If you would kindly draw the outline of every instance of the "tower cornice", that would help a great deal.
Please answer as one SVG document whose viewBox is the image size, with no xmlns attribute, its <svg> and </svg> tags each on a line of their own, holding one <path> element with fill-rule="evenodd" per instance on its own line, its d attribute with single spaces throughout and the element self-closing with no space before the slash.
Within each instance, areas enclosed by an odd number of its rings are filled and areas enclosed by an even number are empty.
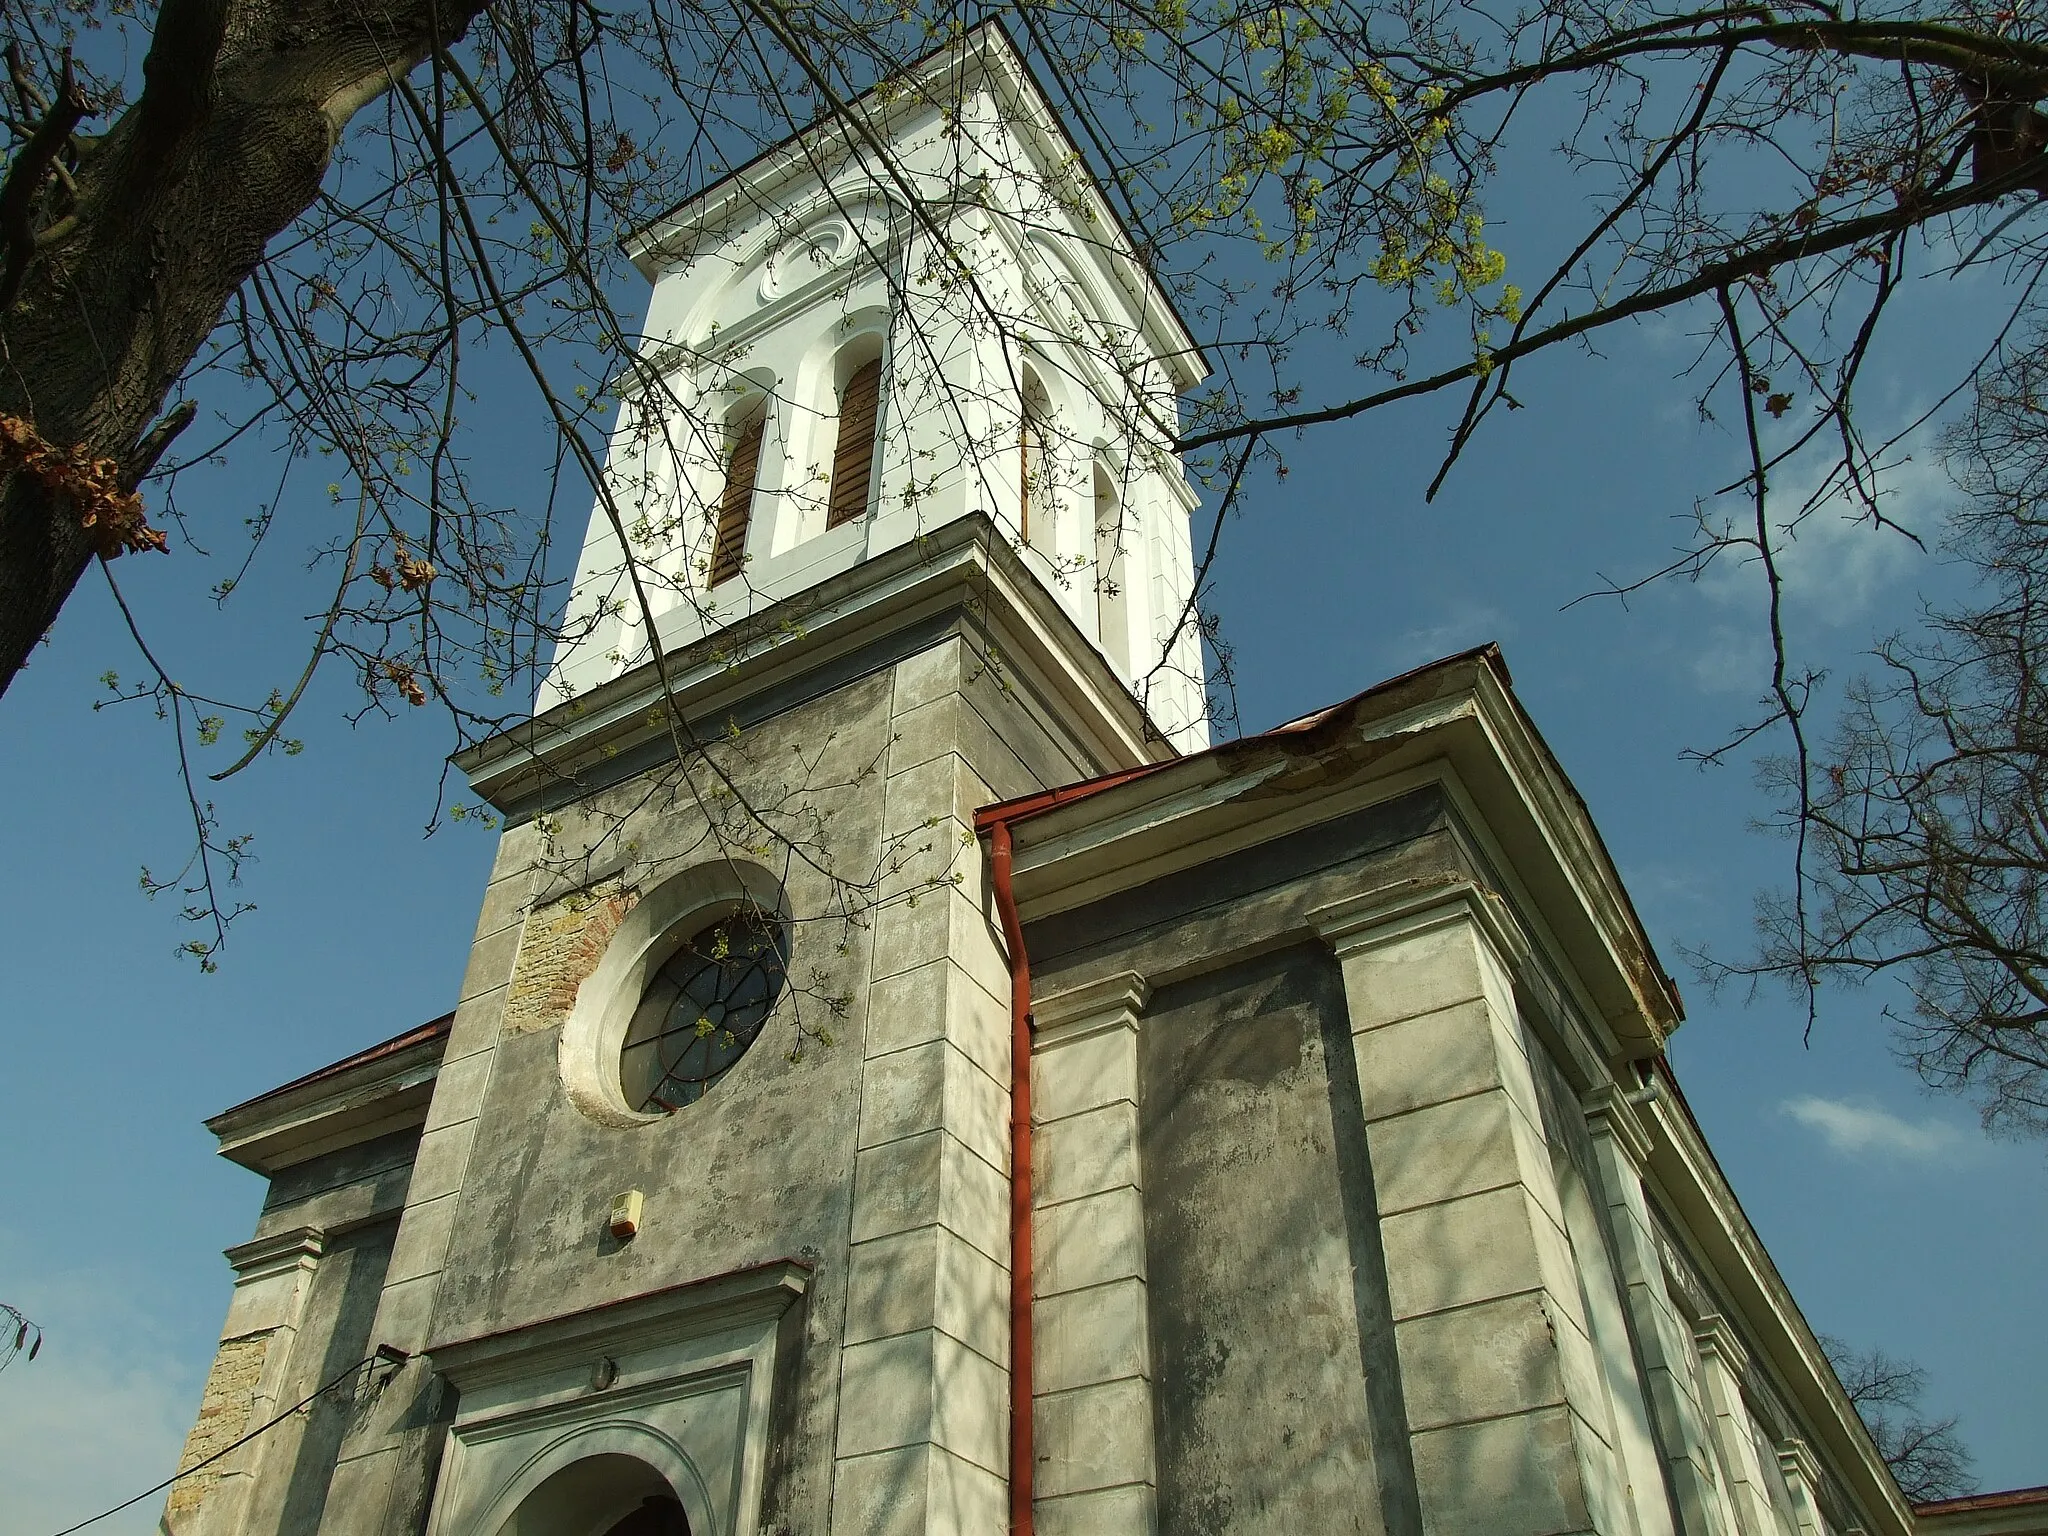
<svg viewBox="0 0 2048 1536">
<path fill-rule="evenodd" d="M 673 739 L 662 703 L 663 672 L 682 718 L 697 741 L 711 741 L 734 725 L 746 727 L 923 648 L 951 628 L 975 631 L 1009 686 L 1044 700 L 1044 716 L 1077 736 L 1093 760 L 1133 766 L 1178 755 L 1088 640 L 985 515 L 976 512 L 875 556 L 716 633 L 666 652 L 662 668 L 647 659 L 613 679 L 454 756 L 476 792 L 509 817 L 530 815 L 673 756 Z"/>
</svg>

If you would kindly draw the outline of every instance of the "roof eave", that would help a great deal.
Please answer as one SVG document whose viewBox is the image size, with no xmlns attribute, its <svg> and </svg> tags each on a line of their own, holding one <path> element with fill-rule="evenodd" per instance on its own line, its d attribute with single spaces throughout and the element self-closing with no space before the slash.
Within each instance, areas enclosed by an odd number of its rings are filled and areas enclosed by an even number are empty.
<svg viewBox="0 0 2048 1536">
<path fill-rule="evenodd" d="M 1683 1018 L 1682 1008 L 1582 803 L 1509 689 L 1497 646 L 1484 646 L 1420 668 L 1287 726 L 1150 769 L 986 808 L 977 819 L 983 830 L 1000 819 L 1014 826 L 1018 890 L 1027 920 L 1225 854 L 1234 848 L 1407 790 L 1417 772 L 1455 778 L 1554 924 L 1604 1020 L 1631 1056 L 1652 1057 Z M 1292 796 L 1277 787 L 1315 757 L 1333 769 L 1311 788 Z"/>
<path fill-rule="evenodd" d="M 217 1137 L 221 1156 L 267 1176 L 323 1154 L 423 1124 L 449 1034 L 450 1014 L 215 1115 L 204 1124 Z"/>
</svg>

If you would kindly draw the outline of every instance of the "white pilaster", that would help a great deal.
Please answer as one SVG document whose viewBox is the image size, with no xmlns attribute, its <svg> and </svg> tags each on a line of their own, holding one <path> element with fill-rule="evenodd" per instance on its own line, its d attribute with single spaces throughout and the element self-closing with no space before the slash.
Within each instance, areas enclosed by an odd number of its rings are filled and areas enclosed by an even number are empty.
<svg viewBox="0 0 2048 1536">
<path fill-rule="evenodd" d="M 1141 1163 L 1138 1136 L 1138 1018 L 1149 996 L 1143 978 L 1127 972 L 1034 1002 L 1036 1029 L 1031 1063 L 1034 1131 L 1034 1401 L 1037 1454 L 1033 1516 L 1042 1536 L 1150 1536 L 1156 1528 L 1156 1474 Z"/>
<path fill-rule="evenodd" d="M 1695 1337 L 1706 1393 L 1714 1418 L 1714 1433 L 1730 1483 L 1729 1492 L 1741 1536 L 1789 1536 L 1771 1501 L 1753 1424 L 1742 1396 L 1741 1381 L 1747 1365 L 1747 1353 L 1723 1318 L 1709 1314 L 1696 1325 Z"/>
<path fill-rule="evenodd" d="M 1544 1536 L 1563 1531 L 1626 1532 L 1631 1526 L 1599 1365 L 1584 1310 L 1513 991 L 1509 961 L 1527 946 L 1498 900 L 1467 881 L 1409 881 L 1320 909 L 1310 919 L 1342 964 L 1420 1504 L 1429 1536 Z"/>
<path fill-rule="evenodd" d="M 885 885 L 907 891 L 877 911 L 872 943 L 853 1200 L 848 1301 L 841 1361 L 832 1522 L 834 1536 L 973 1536 L 1001 1529 L 1006 1504 L 1010 1349 L 1008 1308 L 1010 1247 L 1007 963 L 983 915 L 947 876 L 977 874 L 972 807 L 993 796 L 961 759 L 949 712 L 934 726 L 928 719 L 958 685 L 956 648 L 948 644 L 900 665 L 895 683 L 883 829 L 896 855 Z"/>
<path fill-rule="evenodd" d="M 1668 1292 L 1641 1176 L 1652 1148 L 1642 1121 L 1619 1089 L 1609 1084 L 1588 1095 L 1584 1105 L 1620 1265 L 1619 1278 L 1643 1357 L 1647 1392 L 1676 1498 L 1684 1536 L 1727 1536 L 1734 1529 L 1732 1511 L 1715 1475 L 1708 1420 L 1691 1367 L 1687 1328 Z"/>
<path fill-rule="evenodd" d="M 1806 1443 L 1798 1438 L 1788 1438 L 1778 1445 L 1778 1461 L 1792 1498 L 1794 1525 L 1800 1536 L 1831 1536 L 1819 1506 L 1820 1468 L 1817 1460 Z"/>
</svg>

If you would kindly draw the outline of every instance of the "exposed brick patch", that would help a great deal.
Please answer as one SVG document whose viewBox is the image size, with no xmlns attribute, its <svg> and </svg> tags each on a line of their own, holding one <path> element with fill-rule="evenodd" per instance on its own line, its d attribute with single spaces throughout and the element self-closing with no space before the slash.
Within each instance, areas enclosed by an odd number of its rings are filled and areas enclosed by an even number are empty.
<svg viewBox="0 0 2048 1536">
<path fill-rule="evenodd" d="M 222 1342 L 207 1378 L 197 1418 L 189 1435 L 179 1465 L 181 1472 L 215 1455 L 248 1432 L 255 1397 L 274 1330 L 267 1330 Z M 167 1515 L 177 1519 L 198 1510 L 222 1475 L 222 1468 L 216 1466 L 174 1483 L 168 1498 Z"/>
<path fill-rule="evenodd" d="M 638 891 L 615 884 L 571 893 L 533 911 L 527 919 L 507 994 L 502 1030 L 506 1035 L 519 1035 L 558 1025 L 572 1008 L 581 983 L 593 972 L 620 924 L 638 900 Z"/>
</svg>

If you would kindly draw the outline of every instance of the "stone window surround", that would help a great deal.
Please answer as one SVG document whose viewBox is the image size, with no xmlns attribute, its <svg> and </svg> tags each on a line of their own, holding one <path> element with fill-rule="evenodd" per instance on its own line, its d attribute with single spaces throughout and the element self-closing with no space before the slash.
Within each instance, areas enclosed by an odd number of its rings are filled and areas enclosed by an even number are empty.
<svg viewBox="0 0 2048 1536">
<path fill-rule="evenodd" d="M 674 949 L 708 923 L 748 903 L 788 920 L 789 912 L 781 885 L 764 869 L 743 860 L 723 860 L 681 870 L 650 889 L 625 913 L 595 969 L 582 982 L 558 1040 L 558 1067 L 569 1098 L 585 1115 L 603 1125 L 624 1129 L 662 1123 L 668 1115 L 639 1112 L 626 1102 L 619 1076 L 619 1058 L 627 1029 L 649 982 Z"/>
</svg>

